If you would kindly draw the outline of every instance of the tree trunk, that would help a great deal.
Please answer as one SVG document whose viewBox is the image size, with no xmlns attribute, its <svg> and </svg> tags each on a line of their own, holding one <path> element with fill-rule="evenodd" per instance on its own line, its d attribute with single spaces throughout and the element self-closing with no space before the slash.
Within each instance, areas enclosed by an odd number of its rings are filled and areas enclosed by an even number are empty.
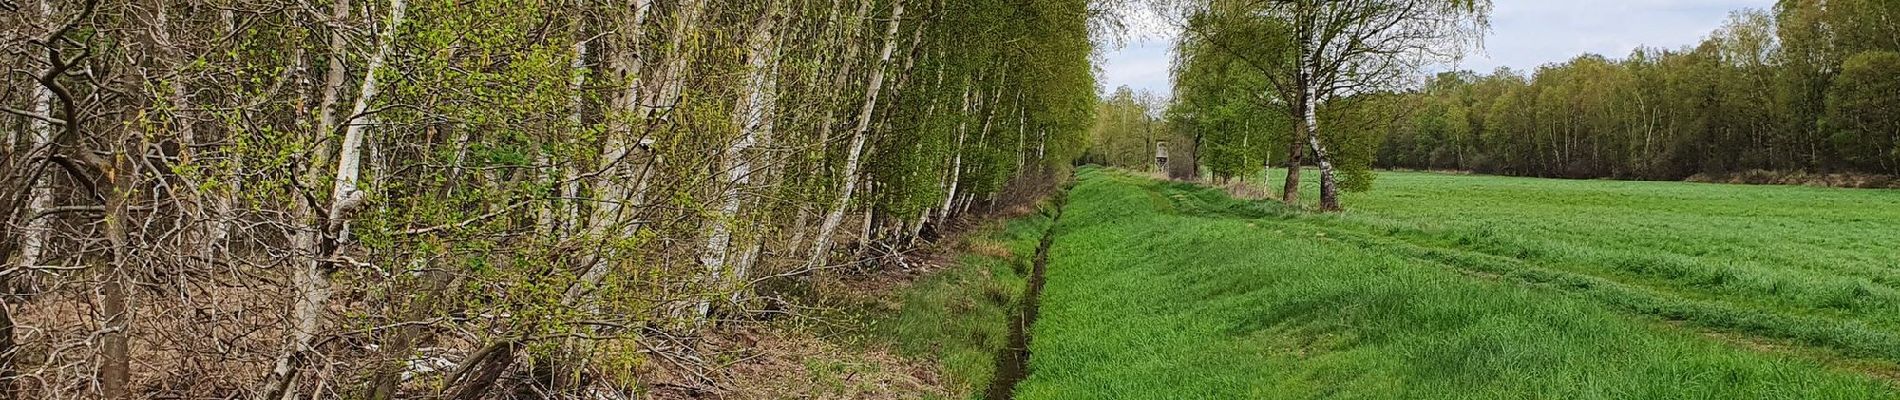
<svg viewBox="0 0 1900 400">
<path fill-rule="evenodd" d="M 17 343 L 15 337 L 16 324 L 12 305 L 7 301 L 0 301 L 0 400 L 14 400 L 19 399 L 17 369 Z M 11 281 L 10 277 L 0 276 L 0 288 Z"/>
<path fill-rule="evenodd" d="M 549 150 L 544 150 L 539 155 L 538 163 L 543 166 L 545 179 L 555 184 L 555 192 L 560 196 L 541 209 L 537 221 L 538 229 L 557 238 L 564 238 L 573 232 L 573 224 L 579 224 L 578 212 L 574 202 L 579 195 L 579 179 L 577 172 L 565 163 L 557 163 Z M 573 76 L 570 81 L 568 102 L 569 106 L 568 129 L 577 132 L 585 129 L 584 111 L 587 76 L 587 61 L 590 30 L 585 27 L 577 30 L 579 38 L 572 47 L 573 57 L 568 67 Z M 584 11 L 587 3 L 582 0 L 579 7 Z"/>
<path fill-rule="evenodd" d="M 1201 157 L 1203 138 L 1203 133 L 1197 131 L 1192 138 L 1192 149 L 1188 164 L 1188 172 L 1186 176 L 1189 181 L 1199 181 L 1201 177 L 1199 169 L 1199 162 Z"/>
<path fill-rule="evenodd" d="M 827 52 L 820 55 L 817 64 L 823 66 L 836 65 L 836 71 L 827 70 L 828 76 L 822 81 L 818 77 L 823 68 L 810 68 L 805 82 L 825 82 L 809 90 L 822 92 L 814 96 L 819 98 L 820 104 L 816 107 L 822 116 L 813 128 L 817 132 L 814 150 L 822 155 L 829 149 L 829 139 L 836 117 L 834 110 L 837 97 L 841 90 L 832 90 L 851 75 L 860 46 L 847 45 L 841 59 Z M 807 238 L 814 229 L 807 229 L 813 212 L 809 207 L 799 206 L 795 223 L 791 225 L 792 239 L 785 245 L 791 255 L 805 252 Z M 831 0 L 824 26 L 838 26 L 842 7 L 840 0 Z M 834 36 L 846 43 L 855 38 L 861 24 L 847 23 L 840 34 Z M 847 18 L 854 20 L 865 14 L 871 2 L 860 0 L 857 10 Z M 816 48 L 829 48 L 836 45 L 831 39 L 833 35 L 822 35 Z M 828 170 L 822 160 L 810 166 L 823 171 Z"/>
<path fill-rule="evenodd" d="M 52 181 L 44 174 L 38 178 L 27 183 L 32 187 L 25 214 L 27 221 L 20 233 L 20 254 L 18 260 L 19 266 L 39 266 L 44 260 L 45 241 L 51 230 L 49 216 L 41 215 L 42 212 L 53 207 Z M 44 120 L 34 119 L 30 122 L 29 155 L 43 154 L 51 148 L 53 136 L 50 124 Z M 51 117 L 50 100 L 52 96 L 51 92 L 43 87 L 34 90 L 33 108 L 36 115 Z"/>
<path fill-rule="evenodd" d="M 609 51 L 602 56 L 608 70 L 622 81 L 620 90 L 609 99 L 610 111 L 621 113 L 618 118 L 610 118 L 600 162 L 600 174 L 592 183 L 596 202 L 588 222 L 590 239 L 603 246 L 585 261 L 586 267 L 577 281 L 563 292 L 562 305 L 573 305 L 587 291 L 592 289 L 607 273 L 617 251 L 608 247 L 615 238 L 632 236 L 640 227 L 639 223 L 628 221 L 631 212 L 641 206 L 640 192 L 644 187 L 643 171 L 635 172 L 636 163 L 647 169 L 651 166 L 644 160 L 628 160 L 631 154 L 639 153 L 644 158 L 651 158 L 648 140 L 636 137 L 634 126 L 642 124 L 638 117 L 641 92 L 640 62 L 637 54 L 641 49 L 639 40 L 650 5 L 646 0 L 636 2 L 627 32 L 609 46 Z M 641 187 L 629 186 L 630 181 Z"/>
<path fill-rule="evenodd" d="M 957 198 L 960 185 L 965 138 L 967 137 L 968 119 L 959 119 L 957 130 L 957 139 L 953 148 L 953 155 L 951 168 L 946 182 L 947 188 L 944 200 L 940 207 L 938 219 L 941 223 L 947 223 L 952 217 L 954 202 Z M 973 79 L 963 92 L 959 116 L 967 115 L 970 111 L 973 91 L 970 89 L 976 84 Z"/>
<path fill-rule="evenodd" d="M 1309 121 L 1305 116 L 1311 113 L 1311 102 L 1304 98 L 1294 106 L 1300 116 L 1295 127 L 1296 131 L 1288 144 L 1288 156 L 1286 166 L 1287 170 L 1282 193 L 1282 200 L 1285 204 L 1297 207 L 1299 203 L 1300 184 L 1305 145 L 1304 138 L 1311 135 L 1312 129 Z M 1304 93 L 1306 89 L 1301 89 Z"/>
<path fill-rule="evenodd" d="M 1016 96 L 1018 112 L 1018 119 L 1017 144 L 1016 149 L 1017 159 L 1013 173 L 1016 174 L 1021 174 L 1027 162 L 1027 151 L 1026 138 L 1028 130 L 1026 110 L 1023 99 L 1024 99 L 1020 86 L 1016 92 Z"/>
<path fill-rule="evenodd" d="M 859 162 L 869 135 L 869 131 L 878 96 L 884 82 L 885 72 L 894 51 L 895 39 L 904 10 L 902 0 L 896 0 L 884 35 L 882 48 L 878 63 L 873 69 L 865 100 L 862 104 L 845 163 L 845 169 L 843 177 L 843 187 L 837 197 L 832 203 L 832 208 L 821 225 L 809 263 L 815 266 L 823 266 L 827 260 L 831 238 L 843 218 L 858 184 Z"/>
<path fill-rule="evenodd" d="M 20 232 L 20 247 L 19 266 L 39 266 L 43 261 L 46 236 L 50 233 L 50 221 L 39 213 L 53 207 L 51 180 L 42 176 L 28 182 L 31 192 L 25 212 L 27 219 L 25 226 Z M 44 119 L 32 118 L 29 122 L 29 157 L 45 153 L 53 143 L 52 125 Z M 32 111 L 35 115 L 51 118 L 53 94 L 50 88 L 43 85 L 35 85 L 31 98 Z M 42 19 L 50 24 L 53 20 L 52 5 L 45 0 L 40 0 L 39 5 Z M 77 119 L 72 116 L 64 116 L 68 120 Z"/>
<path fill-rule="evenodd" d="M 745 280 L 744 272 L 729 264 L 730 250 L 733 239 L 732 227 L 739 215 L 742 201 L 741 190 L 750 184 L 752 169 L 747 154 L 759 139 L 769 137 L 772 129 L 776 102 L 775 37 L 777 17 L 774 1 L 764 0 L 766 11 L 759 18 L 747 42 L 748 52 L 747 56 L 748 69 L 744 83 L 744 94 L 735 110 L 733 121 L 740 131 L 740 137 L 724 150 L 722 168 L 726 173 L 726 185 L 720 197 L 721 205 L 718 212 L 706 223 L 710 226 L 707 242 L 700 255 L 700 263 L 705 270 L 703 279 L 712 293 L 731 291 L 736 294 L 736 284 Z M 695 308 L 695 326 L 702 325 L 710 314 L 712 298 L 701 298 Z"/>
<path fill-rule="evenodd" d="M 1305 130 L 1304 135 L 1307 143 L 1311 150 L 1320 169 L 1321 178 L 1320 187 L 1320 211 L 1337 211 L 1341 208 L 1338 203 L 1335 171 L 1321 142 L 1317 112 L 1319 104 L 1319 97 L 1312 85 L 1308 84 L 1302 97 L 1302 106 L 1301 127 Z"/>
<path fill-rule="evenodd" d="M 1321 211 L 1338 211 L 1342 209 L 1338 201 L 1337 183 L 1335 171 L 1321 142 L 1317 135 L 1308 136 L 1309 143 L 1319 165 L 1321 174 L 1320 191 L 1320 202 L 1319 206 Z"/>
<path fill-rule="evenodd" d="M 133 137 L 124 137 L 114 152 L 112 163 L 102 174 L 108 187 L 105 197 L 103 220 L 104 232 L 112 251 L 111 259 L 100 274 L 103 281 L 100 288 L 102 310 L 105 317 L 100 334 L 102 343 L 99 376 L 103 397 L 109 399 L 127 399 L 131 397 L 129 385 L 130 377 L 129 339 L 133 306 L 129 303 L 127 270 L 132 261 L 131 244 L 127 228 L 129 221 L 129 205 L 138 173 L 131 154 L 143 154 L 143 146 L 132 145 Z"/>
<path fill-rule="evenodd" d="M 678 10 L 673 17 L 673 24 L 668 33 L 669 41 L 665 49 L 670 50 L 660 64 L 662 69 L 654 76 L 658 78 L 652 87 L 640 86 L 642 101 L 637 111 L 637 121 L 644 123 L 649 132 L 660 124 L 662 118 L 667 117 L 661 111 L 671 111 L 677 104 L 678 98 L 684 85 L 684 80 L 689 64 L 692 59 L 687 40 L 693 35 L 700 34 L 699 23 L 705 7 L 705 0 L 682 0 L 678 6 Z"/>
<path fill-rule="evenodd" d="M 322 279 L 318 266 L 320 256 L 318 245 L 321 220 L 313 206 L 304 201 L 290 200 L 292 213 L 303 228 L 294 233 L 292 247 L 311 259 L 295 261 L 290 281 L 296 297 L 291 319 L 295 325 L 291 327 L 288 341 L 265 381 L 265 387 L 260 393 L 259 400 L 278 400 L 288 395 L 316 330 L 319 316 L 307 313 L 308 303 L 319 303 L 328 298 L 330 288 L 326 279 Z M 317 107 L 318 120 L 311 142 L 319 144 L 313 154 L 311 164 L 306 166 L 305 185 L 316 185 L 323 180 L 322 166 L 328 163 L 331 157 L 328 146 L 323 145 L 335 131 L 334 109 L 339 99 L 345 77 L 344 61 L 347 44 L 342 25 L 348 19 L 351 7 L 349 0 L 336 0 L 333 5 L 331 19 L 325 22 L 330 32 L 329 52 L 321 98 Z"/>
<path fill-rule="evenodd" d="M 383 68 L 393 48 L 393 42 L 403 22 L 407 4 L 405 0 L 392 0 L 389 17 L 380 38 L 377 51 L 371 58 L 339 147 L 330 201 L 326 214 L 320 218 L 308 218 L 310 226 L 296 236 L 295 244 L 312 258 L 293 271 L 292 282 L 297 294 L 291 318 L 294 322 L 286 349 L 276 362 L 260 398 L 273 400 L 291 394 L 297 371 L 315 350 L 312 346 L 316 335 L 323 327 L 323 319 L 333 288 L 328 276 L 335 270 L 333 258 L 346 233 L 347 218 L 362 202 L 365 196 L 357 188 L 366 126 L 374 124 L 373 118 L 366 115 L 371 102 L 379 90 L 377 72 Z M 332 66 L 340 68 L 330 71 L 330 81 L 340 84 L 342 44 L 339 33 L 333 33 Z M 338 0 L 337 16 L 347 16 L 347 0 Z M 332 100 L 337 91 L 326 87 L 326 101 Z M 315 214 L 308 206 L 299 206 L 306 213 Z M 324 109 L 319 111 L 326 116 L 330 110 Z"/>
<path fill-rule="evenodd" d="M 1038 138 L 1036 152 L 1036 160 L 1040 163 L 1046 161 L 1046 153 L 1045 155 L 1047 140 L 1047 127 L 1042 127 L 1037 130 L 1038 134 Z M 1046 164 L 1042 166 L 1046 169 L 1047 165 Z"/>
</svg>

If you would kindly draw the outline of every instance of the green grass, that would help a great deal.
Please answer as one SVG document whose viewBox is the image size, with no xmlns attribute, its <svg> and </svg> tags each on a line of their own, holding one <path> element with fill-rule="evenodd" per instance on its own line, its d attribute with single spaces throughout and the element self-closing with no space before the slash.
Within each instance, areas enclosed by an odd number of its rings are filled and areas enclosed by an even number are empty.
<svg viewBox="0 0 1900 400">
<path fill-rule="evenodd" d="M 1383 236 L 1430 250 L 1429 258 L 1496 273 L 1513 272 L 1539 282 L 1590 282 L 1587 291 L 1624 309 L 1684 321 L 1704 327 L 1799 341 L 1853 356 L 1900 362 L 1900 241 L 1900 191 L 1647 182 L 1577 181 L 1416 173 L 1383 173 L 1378 191 L 1346 197 L 1355 211 L 1322 223 L 1327 226 Z"/>
<path fill-rule="evenodd" d="M 988 224 L 969 234 L 965 252 L 948 268 L 921 280 L 905 291 L 899 312 L 875 320 L 872 331 L 881 340 L 895 343 L 902 353 L 913 358 L 935 361 L 942 368 L 950 390 L 961 398 L 978 398 L 994 378 L 997 351 L 1008 345 L 1010 317 L 1020 309 L 1033 257 L 1041 238 L 1052 222 L 1048 214 L 1039 214 Z"/>
<path fill-rule="evenodd" d="M 1708 398 L 1791 399 L 1897 398 L 1893 387 L 1827 360 L 1900 360 L 1895 287 L 1900 265 L 1900 192 L 1668 183 L 1550 180 L 1409 173 L 1383 173 L 1376 192 L 1348 195 L 1346 215 L 1315 215 L 1290 211 L 1268 202 L 1237 201 L 1195 186 L 1155 182 L 1106 170 L 1084 169 L 1072 193 L 1051 254 L 1039 322 L 1034 326 L 1030 377 L 1017 388 L 1018 398 L 1171 399 L 1175 398 L 1644 399 Z M 1704 332 L 1799 347 L 1793 351 L 1767 353 L 1713 338 Z M 1033 247 L 1033 233 L 1019 239 Z"/>
</svg>

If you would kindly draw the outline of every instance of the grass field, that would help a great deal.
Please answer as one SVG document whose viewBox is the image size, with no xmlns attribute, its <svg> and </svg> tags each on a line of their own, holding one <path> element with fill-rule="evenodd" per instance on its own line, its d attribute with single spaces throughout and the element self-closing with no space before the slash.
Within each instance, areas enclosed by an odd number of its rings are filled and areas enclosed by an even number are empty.
<svg viewBox="0 0 1900 400">
<path fill-rule="evenodd" d="M 1896 398 L 1894 364 L 1900 357 L 1900 192 L 1645 182 L 1571 181 L 1414 173 L 1383 173 L 1377 191 L 1346 196 L 1347 214 L 1317 215 L 1290 211 L 1270 202 L 1232 200 L 1219 191 L 1085 168 L 1057 228 L 1038 320 L 1032 331 L 1030 376 L 1016 388 L 1017 398 L 1263 398 L 1555 399 L 1698 398 L 1815 399 Z M 1010 304 L 1020 292 L 967 283 L 919 287 L 905 307 L 907 341 L 974 335 L 982 344 L 1003 340 L 979 318 L 962 318 L 970 293 L 992 293 L 990 304 Z M 910 349 L 962 365 L 952 350 L 978 347 L 940 342 Z M 999 282 L 1004 287 L 1021 281 L 1020 275 L 993 274 L 942 280 Z M 1035 226 L 1017 224 L 1024 237 Z"/>
</svg>

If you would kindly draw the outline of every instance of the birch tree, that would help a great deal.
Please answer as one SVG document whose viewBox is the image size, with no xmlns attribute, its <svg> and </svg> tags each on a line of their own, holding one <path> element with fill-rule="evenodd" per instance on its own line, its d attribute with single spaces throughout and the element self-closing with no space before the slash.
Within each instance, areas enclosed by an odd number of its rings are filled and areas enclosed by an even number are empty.
<svg viewBox="0 0 1900 400">
<path fill-rule="evenodd" d="M 284 353 L 278 358 L 261 393 L 261 399 L 275 399 L 292 392 L 298 372 L 317 349 L 313 345 L 317 335 L 324 327 L 324 319 L 333 290 L 330 276 L 336 269 L 338 249 L 346 239 L 349 218 L 366 200 L 366 195 L 359 188 L 366 129 L 375 124 L 369 108 L 380 89 L 378 75 L 384 68 L 403 20 L 407 5 L 406 0 L 391 0 L 374 55 L 370 59 L 353 107 L 344 119 L 343 136 L 338 148 L 329 202 L 321 218 L 311 217 L 311 227 L 298 233 L 296 244 L 312 259 L 293 272 L 292 284 L 298 292 L 291 314 L 294 324 Z M 341 48 L 333 48 L 331 66 L 339 68 L 328 72 L 326 82 L 341 82 Z M 335 16 L 348 16 L 348 0 L 337 0 Z M 332 33 L 332 46 L 344 44 L 342 37 Z M 326 87 L 325 99 L 328 103 L 337 94 Z M 320 122 L 317 134 L 329 134 Z M 327 115 L 328 109 L 319 111 Z"/>
<path fill-rule="evenodd" d="M 614 249 L 613 238 L 627 239 L 635 236 L 640 226 L 633 214 L 644 200 L 643 193 L 646 178 L 644 170 L 650 168 L 651 141 L 645 138 L 644 130 L 638 128 L 644 116 L 641 103 L 642 83 L 642 34 L 652 4 L 643 0 L 635 3 L 633 10 L 622 10 L 625 16 L 621 34 L 612 36 L 608 44 L 609 52 L 602 57 L 608 71 L 617 80 L 618 90 L 610 94 L 609 109 L 611 114 L 600 158 L 599 176 L 591 182 L 595 198 L 603 200 L 594 203 L 587 227 L 604 248 L 595 251 L 576 283 L 568 288 L 563 296 L 563 302 L 571 304 L 598 283 L 609 271 L 614 258 L 620 253 Z"/>
<path fill-rule="evenodd" d="M 779 14 L 777 1 L 765 0 L 762 5 L 764 9 L 746 40 L 746 70 L 741 97 L 733 115 L 733 125 L 739 129 L 739 137 L 724 150 L 721 168 L 725 176 L 724 188 L 717 198 L 720 204 L 717 212 L 707 220 L 710 227 L 706 245 L 700 256 L 700 262 L 706 270 L 706 281 L 714 293 L 739 291 L 733 284 L 747 279 L 746 262 L 732 262 L 733 225 L 740 214 L 743 193 L 752 182 L 753 166 L 748 159 L 753 148 L 771 139 L 777 99 L 776 32 Z M 709 316 L 713 298 L 704 298 L 696 304 L 697 325 Z"/>
<path fill-rule="evenodd" d="M 834 200 L 830 202 L 830 210 L 820 226 L 809 264 L 822 267 L 828 260 L 832 236 L 840 224 L 857 188 L 859 177 L 859 165 L 868 137 L 877 100 L 883 85 L 886 71 L 896 44 L 895 40 L 904 11 L 903 0 L 897 0 L 892 2 L 892 8 L 882 40 L 883 44 L 876 62 L 873 66 L 869 83 L 865 92 L 865 98 L 858 113 L 847 155 L 843 162 L 844 166 L 841 182 L 842 187 Z"/>
<path fill-rule="evenodd" d="M 1288 171 L 1282 198 L 1291 205 L 1298 202 L 1300 170 L 1308 150 L 1321 170 L 1320 209 L 1329 211 L 1338 210 L 1338 173 L 1329 154 L 1326 135 L 1322 135 L 1320 110 L 1327 102 L 1352 95 L 1402 87 L 1423 67 L 1431 63 L 1456 58 L 1475 45 L 1488 26 L 1489 0 L 1378 0 L 1250 2 L 1215 0 L 1163 4 L 1180 9 L 1187 32 L 1263 71 L 1270 85 L 1265 89 L 1296 120 L 1296 132 L 1288 147 Z"/>
</svg>

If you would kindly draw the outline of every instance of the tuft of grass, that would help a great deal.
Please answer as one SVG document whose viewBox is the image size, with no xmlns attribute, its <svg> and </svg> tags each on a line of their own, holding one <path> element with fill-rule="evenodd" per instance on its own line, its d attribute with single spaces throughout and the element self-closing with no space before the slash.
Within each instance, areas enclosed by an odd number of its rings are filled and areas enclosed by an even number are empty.
<svg viewBox="0 0 1900 400">
<path fill-rule="evenodd" d="M 1900 193 L 1802 188 L 1594 181 L 1568 181 L 1427 174 L 1383 174 L 1379 191 L 1346 197 L 1355 210 L 1343 215 L 1306 215 L 1268 202 L 1232 200 L 1215 189 L 1155 181 L 1100 169 L 1083 169 L 1051 251 L 1039 322 L 1034 326 L 1030 376 L 1016 389 L 1019 399 L 1150 398 L 1588 399 L 1673 398 L 1828 399 L 1896 398 L 1894 388 L 1874 378 L 1793 355 L 1752 349 L 1663 322 L 1676 321 L 1731 334 L 1785 339 L 1854 357 L 1895 360 L 1891 274 L 1900 273 L 1900 251 L 1876 243 L 1900 243 Z"/>
</svg>

